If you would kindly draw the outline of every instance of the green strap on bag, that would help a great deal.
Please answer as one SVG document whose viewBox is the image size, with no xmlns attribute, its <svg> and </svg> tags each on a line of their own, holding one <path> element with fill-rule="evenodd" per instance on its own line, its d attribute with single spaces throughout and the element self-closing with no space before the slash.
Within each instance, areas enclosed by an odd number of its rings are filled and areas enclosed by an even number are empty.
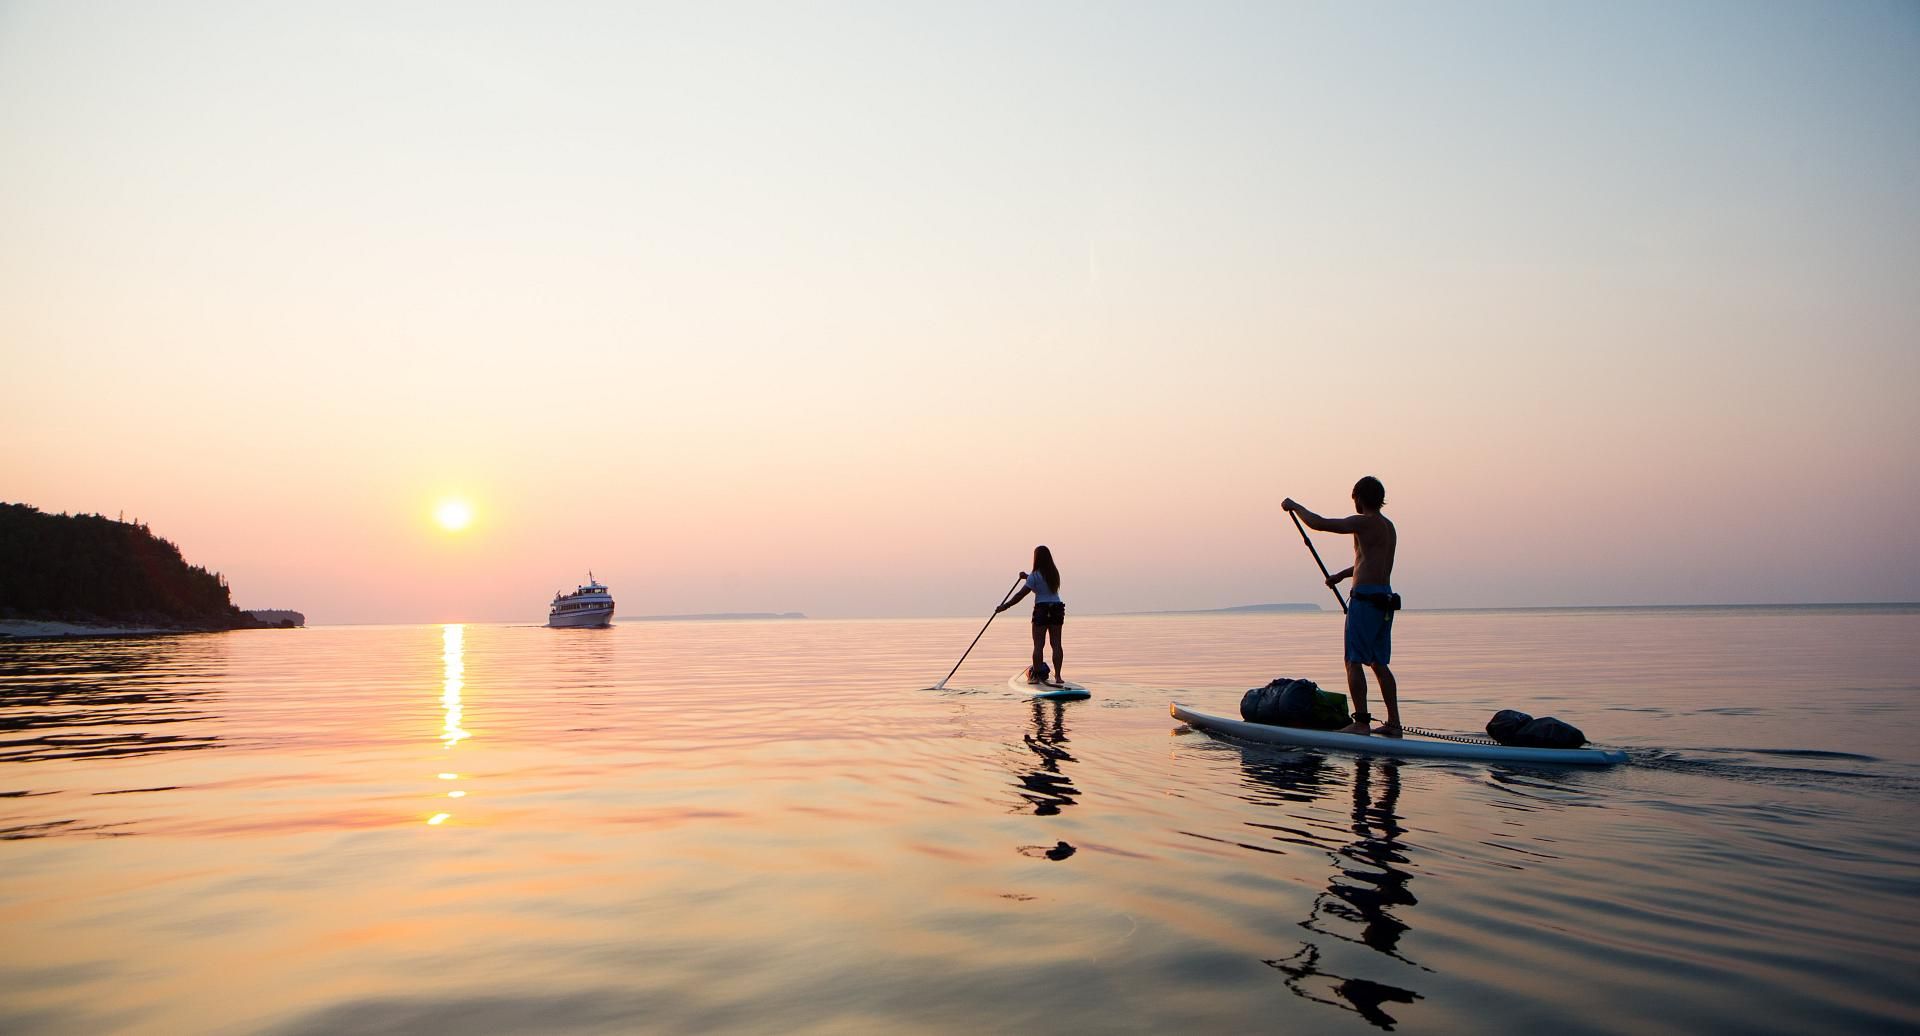
<svg viewBox="0 0 1920 1036">
<path fill-rule="evenodd" d="M 1318 689 L 1314 695 L 1313 722 L 1317 729 L 1336 730 L 1351 724 L 1352 720 L 1349 709 L 1349 698 L 1344 693 Z"/>
</svg>

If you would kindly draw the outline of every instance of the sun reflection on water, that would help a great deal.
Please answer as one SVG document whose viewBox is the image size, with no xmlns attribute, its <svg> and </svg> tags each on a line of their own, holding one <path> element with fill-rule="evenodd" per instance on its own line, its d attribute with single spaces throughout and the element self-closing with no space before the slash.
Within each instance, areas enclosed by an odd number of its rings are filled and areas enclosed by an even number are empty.
<svg viewBox="0 0 1920 1036">
<path fill-rule="evenodd" d="M 444 673 L 442 703 L 445 710 L 445 720 L 441 739 L 448 750 L 471 735 L 461 727 L 462 716 L 463 662 L 463 625 L 446 625 L 443 630 L 443 669 Z"/>
<path fill-rule="evenodd" d="M 450 750 L 472 735 L 462 727 L 462 694 L 464 683 L 464 626 L 459 624 L 449 624 L 443 627 L 443 690 L 441 701 L 444 711 L 443 729 L 439 738 L 444 750 Z M 442 825 L 452 814 L 441 812 L 426 820 L 429 825 Z M 442 780 L 456 780 L 458 773 L 442 771 L 435 776 Z M 456 789 L 446 793 L 447 798 L 463 798 L 466 791 Z"/>
</svg>

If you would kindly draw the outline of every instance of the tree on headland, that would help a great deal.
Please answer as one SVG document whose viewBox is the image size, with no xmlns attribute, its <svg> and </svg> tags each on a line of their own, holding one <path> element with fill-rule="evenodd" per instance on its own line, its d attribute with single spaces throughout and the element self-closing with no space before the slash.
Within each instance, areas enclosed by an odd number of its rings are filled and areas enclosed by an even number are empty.
<svg viewBox="0 0 1920 1036">
<path fill-rule="evenodd" d="M 257 624 L 231 603 L 230 591 L 222 575 L 187 563 L 177 545 L 154 535 L 144 523 L 119 521 L 100 515 L 49 515 L 27 504 L 0 503 L 0 619 L 26 619 L 100 623 L 131 623 L 202 628 L 241 628 Z"/>
</svg>

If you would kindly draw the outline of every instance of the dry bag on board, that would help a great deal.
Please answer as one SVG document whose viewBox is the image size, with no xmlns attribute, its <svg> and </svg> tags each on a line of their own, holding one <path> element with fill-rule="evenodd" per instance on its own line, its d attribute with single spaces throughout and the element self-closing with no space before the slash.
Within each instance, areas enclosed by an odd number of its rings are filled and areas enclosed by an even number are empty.
<svg viewBox="0 0 1920 1036">
<path fill-rule="evenodd" d="M 1349 725 L 1352 721 L 1349 709 L 1349 699 L 1345 693 L 1316 688 L 1313 710 L 1314 728 L 1324 730 L 1337 730 Z"/>
<path fill-rule="evenodd" d="M 1318 729 L 1336 729 L 1349 724 L 1346 695 L 1320 689 L 1312 680 L 1278 678 L 1263 687 L 1250 689 L 1243 697 L 1241 712 L 1243 720 L 1260 724 Z"/>
<path fill-rule="evenodd" d="M 1535 718 L 1517 710 L 1500 710 L 1486 725 L 1487 734 L 1500 744 L 1518 747 L 1569 749 L 1578 748 L 1589 743 L 1581 730 L 1554 717 Z"/>
</svg>

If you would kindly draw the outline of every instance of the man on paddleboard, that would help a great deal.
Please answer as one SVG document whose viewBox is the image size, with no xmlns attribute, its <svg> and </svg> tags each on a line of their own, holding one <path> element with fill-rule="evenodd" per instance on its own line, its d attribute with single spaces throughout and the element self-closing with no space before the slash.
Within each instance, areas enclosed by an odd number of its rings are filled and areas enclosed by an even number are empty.
<svg viewBox="0 0 1920 1036">
<path fill-rule="evenodd" d="M 1346 518 L 1322 518 L 1290 498 L 1283 501 L 1283 509 L 1297 514 L 1304 524 L 1313 530 L 1353 535 L 1355 543 L 1355 565 L 1327 578 L 1329 588 L 1351 576 L 1354 580 L 1345 626 L 1345 667 L 1349 691 L 1355 707 L 1354 722 L 1342 732 L 1398 737 L 1402 734 L 1395 679 L 1390 668 L 1392 614 L 1399 609 L 1399 597 L 1391 591 L 1390 580 L 1397 541 L 1396 526 L 1381 513 L 1385 497 L 1383 484 L 1371 475 L 1357 481 L 1351 494 L 1358 513 Z M 1376 728 L 1367 709 L 1367 681 L 1364 668 L 1371 668 L 1378 680 L 1388 716 L 1385 723 Z"/>
</svg>

